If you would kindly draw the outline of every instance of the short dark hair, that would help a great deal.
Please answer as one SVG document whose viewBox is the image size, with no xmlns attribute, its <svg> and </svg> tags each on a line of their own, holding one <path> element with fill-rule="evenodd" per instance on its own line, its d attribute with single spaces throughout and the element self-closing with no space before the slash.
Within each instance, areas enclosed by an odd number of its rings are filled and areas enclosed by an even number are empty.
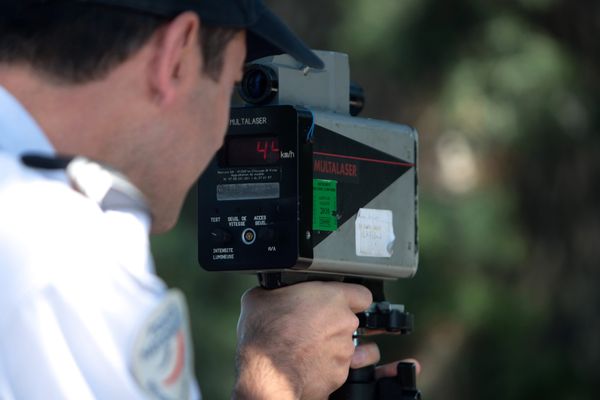
<svg viewBox="0 0 600 400">
<path fill-rule="evenodd" d="M 50 5 L 37 7 L 18 19 L 4 20 L 0 19 L 0 63 L 26 64 L 53 79 L 66 83 L 83 83 L 103 78 L 115 67 L 124 61 L 142 47 L 156 30 L 167 23 L 170 19 L 150 14 L 133 12 L 127 9 L 102 5 L 85 4 L 73 2 L 60 2 Z M 223 51 L 228 43 L 239 30 L 202 25 L 200 32 L 201 49 L 204 60 L 203 72 L 218 81 L 223 65 Z"/>
</svg>

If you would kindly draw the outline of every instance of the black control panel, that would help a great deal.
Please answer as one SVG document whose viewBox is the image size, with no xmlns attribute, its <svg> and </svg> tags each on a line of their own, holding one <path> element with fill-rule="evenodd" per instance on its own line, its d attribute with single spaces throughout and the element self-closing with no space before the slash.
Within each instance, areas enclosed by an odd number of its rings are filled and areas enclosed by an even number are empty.
<svg viewBox="0 0 600 400">
<path fill-rule="evenodd" d="M 258 271 L 299 267 L 312 258 L 312 233 L 311 229 L 312 201 L 312 147 L 309 136 L 313 122 L 311 112 L 290 106 L 271 106 L 259 108 L 232 108 L 229 128 L 224 144 L 200 179 L 198 187 L 198 257 L 200 265 L 206 270 L 215 271 L 239 270 Z M 311 198 L 302 199 L 303 194 Z"/>
</svg>

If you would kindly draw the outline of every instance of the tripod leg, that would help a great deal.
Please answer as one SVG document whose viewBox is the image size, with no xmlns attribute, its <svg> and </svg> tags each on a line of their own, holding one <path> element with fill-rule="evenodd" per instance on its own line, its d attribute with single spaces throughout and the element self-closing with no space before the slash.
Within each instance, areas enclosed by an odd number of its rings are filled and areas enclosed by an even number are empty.
<svg viewBox="0 0 600 400">
<path fill-rule="evenodd" d="M 377 397 L 373 397 L 379 400 L 421 400 L 421 394 L 416 387 L 416 367 L 414 363 L 408 362 L 400 362 L 397 367 L 397 375 L 394 377 L 386 378 L 382 378 L 377 381 Z"/>
<path fill-rule="evenodd" d="M 331 400 L 375 400 L 376 389 L 375 372 L 375 366 L 373 365 L 362 368 L 350 370 L 348 378 L 342 387 L 333 393 L 329 398 Z"/>
</svg>

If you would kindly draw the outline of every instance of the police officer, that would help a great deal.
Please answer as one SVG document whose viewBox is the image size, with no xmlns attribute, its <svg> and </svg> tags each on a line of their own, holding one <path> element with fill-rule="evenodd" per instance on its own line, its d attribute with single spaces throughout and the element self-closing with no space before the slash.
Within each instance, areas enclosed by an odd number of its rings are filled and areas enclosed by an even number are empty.
<svg viewBox="0 0 600 400">
<path fill-rule="evenodd" d="M 169 290 L 155 274 L 149 250 L 148 233 L 166 231 L 175 224 L 186 193 L 222 143 L 227 125 L 230 95 L 246 60 L 285 51 L 309 67 L 320 68 L 323 63 L 258 0 L 0 0 L 0 399 L 196 399 L 201 396 L 192 371 L 193 364 L 185 302 L 180 292 Z M 244 295 L 238 330 L 238 374 L 232 396 L 242 399 L 323 399 L 344 382 L 349 366 L 359 367 L 377 362 L 379 355 L 375 345 L 353 348 L 352 335 L 358 324 L 354 314 L 368 307 L 372 295 L 359 285 L 313 282 L 268 292 L 256 288 Z"/>
</svg>

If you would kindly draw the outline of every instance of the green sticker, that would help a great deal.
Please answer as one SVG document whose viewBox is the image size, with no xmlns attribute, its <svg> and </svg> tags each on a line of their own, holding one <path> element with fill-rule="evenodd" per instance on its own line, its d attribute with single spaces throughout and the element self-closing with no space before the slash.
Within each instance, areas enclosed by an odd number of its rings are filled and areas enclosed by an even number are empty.
<svg viewBox="0 0 600 400">
<path fill-rule="evenodd" d="M 333 180 L 329 180 L 313 179 L 313 230 L 328 231 L 336 231 L 338 227 L 337 222 L 337 181 Z"/>
</svg>

